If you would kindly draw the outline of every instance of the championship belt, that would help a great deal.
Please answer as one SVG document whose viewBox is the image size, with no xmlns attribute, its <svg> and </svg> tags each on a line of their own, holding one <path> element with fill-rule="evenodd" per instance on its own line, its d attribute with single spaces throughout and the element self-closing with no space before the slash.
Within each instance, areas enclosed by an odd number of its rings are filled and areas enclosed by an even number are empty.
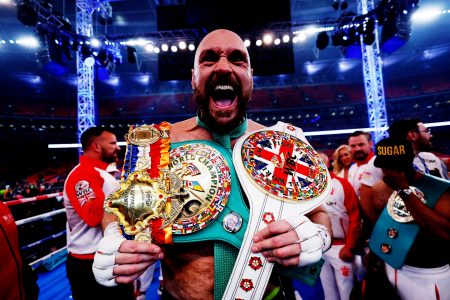
<svg viewBox="0 0 450 300">
<path fill-rule="evenodd" d="M 317 153 L 309 144 L 303 135 L 302 130 L 286 123 L 278 122 L 275 126 L 253 132 L 245 135 L 238 140 L 234 147 L 233 154 L 233 161 L 241 184 L 247 196 L 250 206 L 250 215 L 249 222 L 241 248 L 230 279 L 222 299 L 261 299 L 263 295 L 273 267 L 273 263 L 268 262 L 262 254 L 255 254 L 251 252 L 252 238 L 256 232 L 262 229 L 272 222 L 295 215 L 305 214 L 322 204 L 331 191 L 331 179 L 327 169 Z"/>
<path fill-rule="evenodd" d="M 380 215 L 373 229 L 369 242 L 370 249 L 379 257 L 395 269 L 400 269 L 404 264 L 410 249 L 419 231 L 419 227 L 411 214 L 406 208 L 402 199 L 398 196 L 395 190 L 389 198 L 386 206 Z M 422 178 L 417 180 L 413 179 L 410 183 L 415 186 L 410 186 L 416 196 L 428 207 L 433 208 L 441 195 L 450 185 L 449 181 L 426 174 L 424 174 Z"/>
<path fill-rule="evenodd" d="M 394 268 L 398 269 L 402 267 L 409 251 L 419 231 L 419 226 L 414 222 L 414 218 L 406 208 L 402 199 L 398 196 L 395 190 L 389 198 L 386 206 L 380 215 L 373 229 L 369 243 L 370 249 L 386 262 Z M 411 186 L 414 194 L 426 203 L 423 193 L 415 187 Z"/>
<path fill-rule="evenodd" d="M 127 142 L 125 158 L 119 190 L 107 197 L 104 206 L 106 212 L 116 214 L 125 236 L 130 239 L 161 244 L 171 243 L 171 225 L 174 217 L 173 212 L 178 209 L 178 205 L 186 195 L 178 177 L 169 170 L 169 151 L 170 147 L 169 128 L 169 123 L 165 122 L 158 125 L 152 125 L 130 126 L 129 131 L 125 138 Z"/>
<path fill-rule="evenodd" d="M 248 221 L 249 210 L 246 206 L 240 190 L 236 173 L 233 166 L 231 156 L 224 147 L 214 142 L 202 140 L 195 140 L 171 144 L 170 159 L 170 169 L 182 182 L 183 188 L 187 196 L 183 200 L 182 208 L 172 225 L 173 243 L 184 243 L 211 240 L 217 240 L 229 243 L 235 247 L 240 248 Z"/>
</svg>

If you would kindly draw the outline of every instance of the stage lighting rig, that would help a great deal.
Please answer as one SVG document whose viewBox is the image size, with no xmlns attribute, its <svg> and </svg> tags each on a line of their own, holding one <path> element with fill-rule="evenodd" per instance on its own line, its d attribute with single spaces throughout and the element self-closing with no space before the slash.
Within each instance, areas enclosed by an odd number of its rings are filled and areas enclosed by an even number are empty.
<svg viewBox="0 0 450 300">
<path fill-rule="evenodd" d="M 136 48 L 131 46 L 127 46 L 127 58 L 129 63 L 131 64 L 135 64 L 137 63 L 137 59 Z"/>
<path fill-rule="evenodd" d="M 342 9 L 340 10 L 346 10 L 348 8 L 348 4 L 347 0 L 334 0 L 331 6 L 336 10 Z"/>
<path fill-rule="evenodd" d="M 327 33 L 328 32 L 323 31 L 319 33 L 316 40 L 316 46 L 319 50 L 323 50 L 324 49 L 328 46 L 329 42 L 329 37 Z"/>
<path fill-rule="evenodd" d="M 54 76 L 63 76 L 69 71 L 64 60 L 64 52 L 59 46 L 55 36 L 49 35 L 40 35 L 40 41 L 39 46 L 36 50 L 36 55 L 37 61 L 46 72 Z"/>
<path fill-rule="evenodd" d="M 339 1 L 338 0 L 334 0 L 332 6 L 335 10 L 338 10 L 339 8 Z"/>
<path fill-rule="evenodd" d="M 404 45 L 408 41 L 411 34 L 411 17 L 413 13 L 418 7 L 419 0 L 385 0 L 380 6 L 377 16 L 380 17 L 383 26 L 381 36 L 381 49 L 387 53 L 392 53 Z M 380 24 L 380 19 L 378 19 L 378 20 Z"/>
<path fill-rule="evenodd" d="M 358 28 L 358 32 L 363 36 L 363 43 L 367 45 L 372 45 L 375 41 L 375 32 L 374 34 L 375 26 L 376 22 L 373 16 L 369 17 L 366 17 L 362 23 Z"/>
<path fill-rule="evenodd" d="M 38 18 L 37 13 L 30 3 L 28 1 L 24 1 L 24 2 L 18 4 L 17 7 L 17 17 L 19 21 L 23 24 L 27 26 L 35 26 L 37 23 Z"/>
<path fill-rule="evenodd" d="M 59 12 L 53 9 L 52 4 L 48 1 L 30 0 L 26 0 L 21 2 L 17 5 L 17 16 L 19 21 L 28 26 L 36 26 L 40 23 L 42 23 L 59 30 L 72 31 L 72 26 L 67 18 L 66 18 Z"/>
<path fill-rule="evenodd" d="M 38 35 L 42 42 L 40 47 L 37 52 L 37 58 L 45 70 L 49 71 L 48 64 L 53 66 L 60 65 L 66 71 L 66 61 L 72 59 L 72 51 L 76 52 L 80 51 L 82 58 L 85 63 L 102 67 L 108 67 L 111 71 L 111 64 L 122 63 L 122 56 L 118 44 L 109 41 L 104 37 L 98 39 L 103 41 L 100 47 L 97 51 L 97 56 L 91 48 L 90 42 L 91 38 L 76 33 L 69 20 L 59 12 L 54 9 L 49 0 L 20 0 L 17 4 L 17 17 L 21 23 L 27 26 L 34 26 Z M 93 0 L 95 3 L 93 11 L 98 13 L 101 22 L 108 24 L 112 24 L 112 7 L 107 1 L 99 0 Z M 50 71 L 52 75 L 64 74 L 60 71 L 56 72 Z"/>
<path fill-rule="evenodd" d="M 99 4 L 97 9 L 98 19 L 99 23 L 103 25 L 110 25 L 113 23 L 112 10 L 112 6 L 107 1 Z"/>
</svg>

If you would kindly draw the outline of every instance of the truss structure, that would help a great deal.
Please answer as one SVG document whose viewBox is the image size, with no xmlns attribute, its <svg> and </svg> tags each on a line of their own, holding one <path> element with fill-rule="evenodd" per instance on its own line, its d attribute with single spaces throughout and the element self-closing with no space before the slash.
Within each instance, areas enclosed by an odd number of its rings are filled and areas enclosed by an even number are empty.
<svg viewBox="0 0 450 300">
<path fill-rule="evenodd" d="M 362 61 L 364 84 L 368 115 L 369 127 L 374 129 L 374 142 L 378 142 L 379 140 L 388 136 L 387 130 L 388 126 L 388 121 L 385 101 L 385 97 L 383 84 L 382 65 L 380 53 L 378 34 L 376 25 L 374 30 L 375 36 L 375 42 L 371 45 L 365 45 L 362 40 L 363 38 L 361 35 L 361 41 Z M 373 0 L 358 0 L 358 12 L 364 14 L 373 8 Z"/>
<path fill-rule="evenodd" d="M 372 45 L 366 45 L 361 41 L 363 73 L 368 115 L 369 127 L 374 129 L 374 138 L 375 142 L 387 136 L 388 123 L 383 84 L 382 67 L 377 28 L 374 29 L 375 41 Z M 78 79 L 77 94 L 78 113 L 77 118 L 78 129 L 77 133 L 79 141 L 82 132 L 89 128 L 96 125 L 96 116 L 94 82 L 94 67 L 85 65 L 81 53 L 77 50 L 77 75 Z M 82 37 L 88 39 L 93 36 L 93 26 L 92 15 L 93 11 L 109 0 L 76 0 L 76 37 Z M 46 31 L 55 31 L 73 38 L 73 32 L 66 30 L 67 22 L 62 18 L 53 14 L 51 7 L 47 7 L 37 0 L 30 1 L 40 20 L 40 26 L 45 26 Z M 162 31 L 142 34 L 138 36 L 160 40 L 172 40 L 177 38 L 198 39 L 206 33 L 203 28 L 182 30 Z M 270 23 L 269 28 L 275 31 L 293 30 L 301 28 L 308 24 L 285 23 Z M 358 12 L 366 16 L 374 7 L 373 0 L 358 0 Z M 282 86 L 296 81 L 295 77 L 276 80 L 276 82 L 261 82 L 259 87 Z M 119 42 L 137 35 L 110 35 L 104 37 L 111 42 Z M 315 25 L 329 26 L 331 31 L 337 24 L 337 20 L 314 21 Z M 340 24 L 353 21 L 352 20 L 339 20 Z M 120 54 L 118 46 L 114 49 Z M 356 19 L 365 18 L 360 16 Z"/>
<path fill-rule="evenodd" d="M 85 66 L 82 55 L 79 50 L 77 52 L 77 124 L 78 128 L 77 133 L 78 141 L 80 141 L 81 134 L 87 129 L 96 125 L 95 110 L 94 72 L 94 66 Z M 93 4 L 91 0 L 76 0 L 76 33 L 90 38 L 93 34 L 92 14 Z"/>
</svg>

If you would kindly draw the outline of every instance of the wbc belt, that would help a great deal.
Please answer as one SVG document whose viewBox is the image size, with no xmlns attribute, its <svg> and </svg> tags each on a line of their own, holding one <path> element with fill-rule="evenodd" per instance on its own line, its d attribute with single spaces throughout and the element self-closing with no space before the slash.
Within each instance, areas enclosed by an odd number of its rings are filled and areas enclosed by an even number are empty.
<svg viewBox="0 0 450 300">
<path fill-rule="evenodd" d="M 185 243 L 209 240 L 217 240 L 229 243 L 235 247 L 240 248 L 248 221 L 249 211 L 244 202 L 233 165 L 231 156 L 224 147 L 214 142 L 202 140 L 195 140 L 171 144 L 169 169 L 182 181 L 182 185 L 188 196 L 183 201 L 183 206 L 178 216 L 174 221 L 172 225 L 173 243 Z"/>
<path fill-rule="evenodd" d="M 326 167 L 315 150 L 311 147 L 303 135 L 302 130 L 286 123 L 279 122 L 274 126 L 247 134 L 240 138 L 234 146 L 233 159 L 237 174 L 250 204 L 250 214 L 249 221 L 241 248 L 230 279 L 222 299 L 261 299 L 263 295 L 274 264 L 269 262 L 260 254 L 251 253 L 252 239 L 255 233 L 275 221 L 295 215 L 305 214 L 319 206 L 331 192 L 331 179 Z"/>
</svg>

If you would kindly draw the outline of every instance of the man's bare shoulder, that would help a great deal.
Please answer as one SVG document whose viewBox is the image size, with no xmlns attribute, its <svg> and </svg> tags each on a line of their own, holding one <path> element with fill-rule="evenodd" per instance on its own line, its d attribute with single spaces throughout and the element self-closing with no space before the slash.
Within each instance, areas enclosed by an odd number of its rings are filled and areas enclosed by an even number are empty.
<svg viewBox="0 0 450 300">
<path fill-rule="evenodd" d="M 265 128 L 265 126 L 256 122 L 252 120 L 248 120 L 248 126 L 247 131 L 250 132 L 257 130 L 259 130 Z"/>
<path fill-rule="evenodd" d="M 193 129 L 193 128 L 197 126 L 196 119 L 197 118 L 193 117 L 188 119 L 171 124 L 171 129 L 170 127 L 171 133 L 172 134 L 173 132 L 177 132 L 185 130 L 185 131 L 189 131 Z"/>
<path fill-rule="evenodd" d="M 189 119 L 172 124 L 170 128 L 170 134 L 171 142 L 178 142 L 192 140 L 211 140 L 211 135 L 204 129 L 197 124 L 195 117 Z"/>
</svg>

